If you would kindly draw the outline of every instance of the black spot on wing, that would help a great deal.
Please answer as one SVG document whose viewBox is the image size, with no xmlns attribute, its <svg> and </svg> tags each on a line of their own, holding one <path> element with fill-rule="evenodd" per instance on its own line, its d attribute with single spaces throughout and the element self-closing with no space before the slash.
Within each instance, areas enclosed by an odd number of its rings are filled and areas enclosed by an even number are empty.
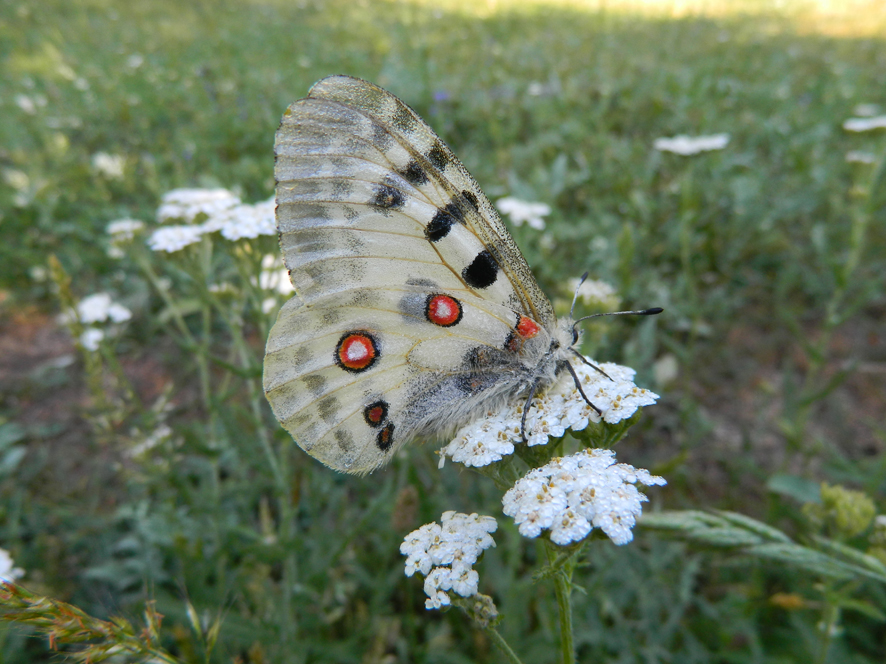
<svg viewBox="0 0 886 664">
<path fill-rule="evenodd" d="M 408 163 L 406 167 L 399 172 L 399 175 L 414 186 L 419 186 L 428 182 L 428 176 L 418 163 L 414 159 Z"/>
<path fill-rule="evenodd" d="M 438 209 L 436 213 L 425 229 L 425 234 L 428 240 L 432 242 L 436 242 L 447 236 L 456 220 L 456 219 L 442 210 Z"/>
<path fill-rule="evenodd" d="M 476 196 L 470 191 L 465 190 L 461 193 L 475 211 L 479 211 L 479 202 Z"/>
<path fill-rule="evenodd" d="M 380 184 L 376 186 L 374 197 L 369 204 L 382 209 L 389 209 L 402 207 L 405 202 L 403 194 L 397 189 L 388 185 Z"/>
<path fill-rule="evenodd" d="M 442 208 L 438 208 L 434 216 L 428 225 L 425 230 L 426 237 L 433 243 L 447 236 L 455 222 L 465 224 L 465 216 L 464 211 L 458 202 L 456 197 Z"/>
<path fill-rule="evenodd" d="M 442 144 L 437 140 L 427 154 L 427 158 L 434 167 L 440 170 L 443 170 L 449 161 L 445 150 Z"/>
<path fill-rule="evenodd" d="M 478 254 L 470 264 L 462 270 L 462 276 L 466 283 L 473 288 L 485 288 L 490 286 L 496 281 L 498 273 L 499 267 L 496 261 L 488 251 L 484 250 Z"/>
</svg>

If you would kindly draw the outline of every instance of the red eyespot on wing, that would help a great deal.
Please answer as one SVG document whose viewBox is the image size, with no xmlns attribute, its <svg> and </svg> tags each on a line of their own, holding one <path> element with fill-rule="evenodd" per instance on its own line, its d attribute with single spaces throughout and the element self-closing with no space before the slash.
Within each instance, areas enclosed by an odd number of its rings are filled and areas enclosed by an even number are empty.
<svg viewBox="0 0 886 664">
<path fill-rule="evenodd" d="M 367 423 L 373 427 L 380 427 L 383 423 L 387 416 L 388 409 L 388 405 L 385 401 L 381 400 L 368 405 L 364 410 L 364 417 Z"/>
<path fill-rule="evenodd" d="M 367 332 L 348 332 L 341 338 L 337 346 L 335 356 L 336 363 L 341 367 L 352 372 L 361 372 L 372 366 L 379 356 L 378 346 L 374 337 Z"/>
<path fill-rule="evenodd" d="M 393 443 L 393 437 L 394 427 L 393 423 L 388 423 L 378 434 L 376 438 L 376 443 L 378 448 L 383 451 L 387 451 Z"/>
<path fill-rule="evenodd" d="M 425 313 L 427 319 L 434 324 L 444 327 L 449 327 L 458 323 L 462 317 L 462 306 L 456 299 L 444 294 L 436 294 L 428 296 Z"/>
<path fill-rule="evenodd" d="M 519 335 L 524 339 L 530 339 L 537 335 L 541 328 L 539 325 L 529 318 L 525 316 L 521 316 L 516 328 Z"/>
</svg>

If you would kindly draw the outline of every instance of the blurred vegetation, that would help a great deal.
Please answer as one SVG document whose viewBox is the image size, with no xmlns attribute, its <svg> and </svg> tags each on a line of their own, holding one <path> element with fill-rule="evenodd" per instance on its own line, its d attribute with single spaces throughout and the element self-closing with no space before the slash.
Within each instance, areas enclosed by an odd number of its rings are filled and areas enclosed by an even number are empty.
<svg viewBox="0 0 886 664">
<path fill-rule="evenodd" d="M 194 253 L 192 263 L 165 263 L 142 248 L 121 261 L 108 256 L 107 222 L 127 216 L 152 222 L 161 194 L 181 186 L 225 186 L 252 202 L 273 193 L 273 135 L 283 110 L 322 76 L 345 72 L 383 85 L 415 108 L 450 145 L 493 200 L 507 194 L 552 205 L 547 231 L 514 228 L 514 236 L 557 308 L 568 308 L 568 280 L 586 271 L 614 285 L 627 307 L 664 306 L 658 319 L 608 321 L 588 328 L 587 352 L 638 368 L 638 382 L 664 395 L 618 448 L 619 458 L 669 478 L 652 508 L 732 509 L 804 538 L 841 531 L 827 510 L 860 494 L 880 514 L 886 498 L 886 174 L 886 132 L 849 133 L 840 126 L 864 103 L 886 114 L 886 12 L 880 2 L 493 2 L 142 0 L 43 1 L 0 4 L 0 177 L 0 543 L 27 572 L 26 587 L 73 603 L 96 616 L 142 614 L 145 600 L 156 599 L 168 650 L 190 662 L 495 662 L 499 654 L 457 613 L 426 612 L 418 581 L 404 577 L 398 547 L 404 534 L 450 509 L 500 516 L 499 492 L 472 473 L 437 469 L 431 446 L 416 446 L 368 478 L 343 477 L 323 468 L 295 447 L 254 394 L 268 321 L 248 294 L 227 309 L 212 309 L 200 278 L 234 278 L 275 248 L 267 237 L 239 254 Z M 788 565 L 728 555 L 641 530 L 627 548 L 591 541 L 574 600 L 578 661 L 781 662 L 821 658 L 821 606 L 841 591 L 858 599 L 828 626 L 828 662 L 876 662 L 886 658 L 885 588 L 874 582 L 835 584 Z M 506 614 L 500 630 L 527 662 L 551 662 L 557 640 L 553 594 L 529 576 L 543 552 L 502 519 L 496 547 L 478 567 L 482 587 Z M 67 278 L 73 298 L 110 291 L 136 314 L 123 337 L 104 348 L 101 363 L 83 359 L 54 321 Z M 722 133 L 731 135 L 727 149 L 686 157 L 653 150 L 656 137 Z M 45 642 L 12 628 L 0 636 L 3 663 L 49 661 Z M 842 543 L 881 556 L 883 546 L 868 520 Z M 159 425 L 174 433 L 145 455 L 132 452 Z M 223 623 L 211 655 L 205 637 L 217 618 Z M 847 162 L 848 151 L 869 153 L 874 163 Z M 103 154 L 120 159 L 103 171 Z"/>
</svg>

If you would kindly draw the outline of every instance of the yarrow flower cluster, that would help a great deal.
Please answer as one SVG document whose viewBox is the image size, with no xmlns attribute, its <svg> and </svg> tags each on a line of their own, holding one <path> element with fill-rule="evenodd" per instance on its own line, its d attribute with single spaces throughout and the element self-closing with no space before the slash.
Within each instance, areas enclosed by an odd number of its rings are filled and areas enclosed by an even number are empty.
<svg viewBox="0 0 886 664">
<path fill-rule="evenodd" d="M 184 221 L 186 224 L 162 226 L 154 231 L 147 241 L 152 250 L 173 253 L 199 241 L 203 235 L 220 231 L 222 236 L 231 241 L 247 238 L 255 238 L 262 235 L 271 236 L 276 234 L 274 198 L 254 204 L 243 204 L 237 196 L 225 189 L 178 189 L 164 195 L 156 217 L 161 223 L 172 220 Z"/>
<path fill-rule="evenodd" d="M 659 138 L 654 141 L 653 146 L 656 150 L 687 156 L 709 151 L 724 149 L 728 145 L 730 138 L 729 134 L 721 133 L 720 134 L 692 137 L 685 135 L 679 135 L 667 138 Z"/>
<path fill-rule="evenodd" d="M 870 117 L 851 118 L 845 121 L 842 126 L 846 131 L 855 132 L 863 132 L 886 128 L 886 115 Z"/>
<path fill-rule="evenodd" d="M 157 222 L 164 223 L 173 220 L 188 223 L 204 220 L 237 206 L 241 202 L 239 198 L 227 189 L 220 188 L 212 189 L 188 188 L 183 188 L 170 191 L 161 197 L 161 204 L 157 212 Z"/>
<path fill-rule="evenodd" d="M 632 416 L 639 407 L 654 404 L 659 395 L 633 384 L 634 370 L 614 363 L 604 363 L 599 365 L 609 378 L 583 363 L 575 363 L 573 367 L 586 395 L 602 412 L 602 419 L 582 397 L 569 373 L 564 371 L 557 380 L 545 393 L 534 397 L 527 413 L 526 424 L 527 441 L 530 446 L 546 444 L 549 437 L 558 438 L 564 435 L 567 429 L 578 431 L 585 429 L 589 423 L 603 421 L 613 424 Z M 470 467 L 486 466 L 514 452 L 514 445 L 522 443 L 521 422 L 525 401 L 516 400 L 459 430 L 453 440 L 441 450 L 440 466 L 444 465 L 446 457 Z"/>
<path fill-rule="evenodd" d="M 106 231 L 110 237 L 110 246 L 107 253 L 111 258 L 122 259 L 125 255 L 122 247 L 132 242 L 137 234 L 144 228 L 144 222 L 133 219 L 121 219 L 109 223 L 106 227 Z"/>
<path fill-rule="evenodd" d="M 122 155 L 115 155 L 103 152 L 99 152 L 92 155 L 91 162 L 94 171 L 108 179 L 121 179 L 124 177 L 125 157 Z"/>
<path fill-rule="evenodd" d="M 161 227 L 154 231 L 148 239 L 148 246 L 154 251 L 163 251 L 169 253 L 173 253 L 199 241 L 205 231 L 201 226 L 192 226 L 176 225 L 172 226 Z"/>
<path fill-rule="evenodd" d="M 626 464 L 616 464 L 614 451 L 602 449 L 584 450 L 572 456 L 554 459 L 546 465 L 532 470 L 503 496 L 503 513 L 514 518 L 520 533 L 529 538 L 537 537 L 545 530 L 549 530 L 551 541 L 559 545 L 564 545 L 584 539 L 593 528 L 599 528 L 616 544 L 621 545 L 632 541 L 632 528 L 642 511 L 641 504 L 649 499 L 637 489 L 637 483 L 649 486 L 667 484 L 664 479 Z"/>
<path fill-rule="evenodd" d="M 102 323 L 112 323 L 117 324 L 125 322 L 131 319 L 133 313 L 126 307 L 113 301 L 108 293 L 98 293 L 87 297 L 80 301 L 74 309 L 61 315 L 61 323 L 66 324 L 76 320 L 85 327 L 80 337 L 80 343 L 86 350 L 93 351 L 98 349 L 100 343 L 105 337 L 105 330 L 94 325 Z"/>
<path fill-rule="evenodd" d="M 551 213 L 551 209 L 547 204 L 530 202 L 525 201 L 512 197 L 505 197 L 500 199 L 496 202 L 496 206 L 502 213 L 508 215 L 513 226 L 520 226 L 524 223 L 537 230 L 544 230 L 546 224 L 543 217 Z"/>
<path fill-rule="evenodd" d="M 400 547 L 400 552 L 408 557 L 405 564 L 405 575 L 411 577 L 417 570 L 425 577 L 424 590 L 428 597 L 425 604 L 427 609 L 435 609 L 450 605 L 451 599 L 447 591 L 452 591 L 463 597 L 469 597 L 477 594 L 479 577 L 473 566 L 484 550 L 496 546 L 490 534 L 496 531 L 497 523 L 494 518 L 475 514 L 469 515 L 448 511 L 441 516 L 441 524 L 433 523 L 427 524 L 407 535 Z"/>
</svg>

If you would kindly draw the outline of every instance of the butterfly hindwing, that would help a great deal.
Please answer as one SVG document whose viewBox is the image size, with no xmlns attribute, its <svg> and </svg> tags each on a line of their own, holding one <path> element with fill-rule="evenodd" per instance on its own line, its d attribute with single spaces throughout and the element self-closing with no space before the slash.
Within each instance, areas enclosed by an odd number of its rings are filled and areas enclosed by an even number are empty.
<svg viewBox="0 0 886 664">
<path fill-rule="evenodd" d="M 550 304 L 536 285 L 522 256 L 478 185 L 436 135 L 410 108 L 388 93 L 359 79 L 331 76 L 313 87 L 309 97 L 289 107 L 276 137 L 277 220 L 282 252 L 297 294 L 282 310 L 268 340 L 263 386 L 277 418 L 305 450 L 333 468 L 363 474 L 386 462 L 397 448 L 415 436 L 453 429 L 492 399 L 526 386 L 519 380 L 527 356 L 542 354 L 551 340 L 546 329 L 555 321 Z"/>
</svg>

